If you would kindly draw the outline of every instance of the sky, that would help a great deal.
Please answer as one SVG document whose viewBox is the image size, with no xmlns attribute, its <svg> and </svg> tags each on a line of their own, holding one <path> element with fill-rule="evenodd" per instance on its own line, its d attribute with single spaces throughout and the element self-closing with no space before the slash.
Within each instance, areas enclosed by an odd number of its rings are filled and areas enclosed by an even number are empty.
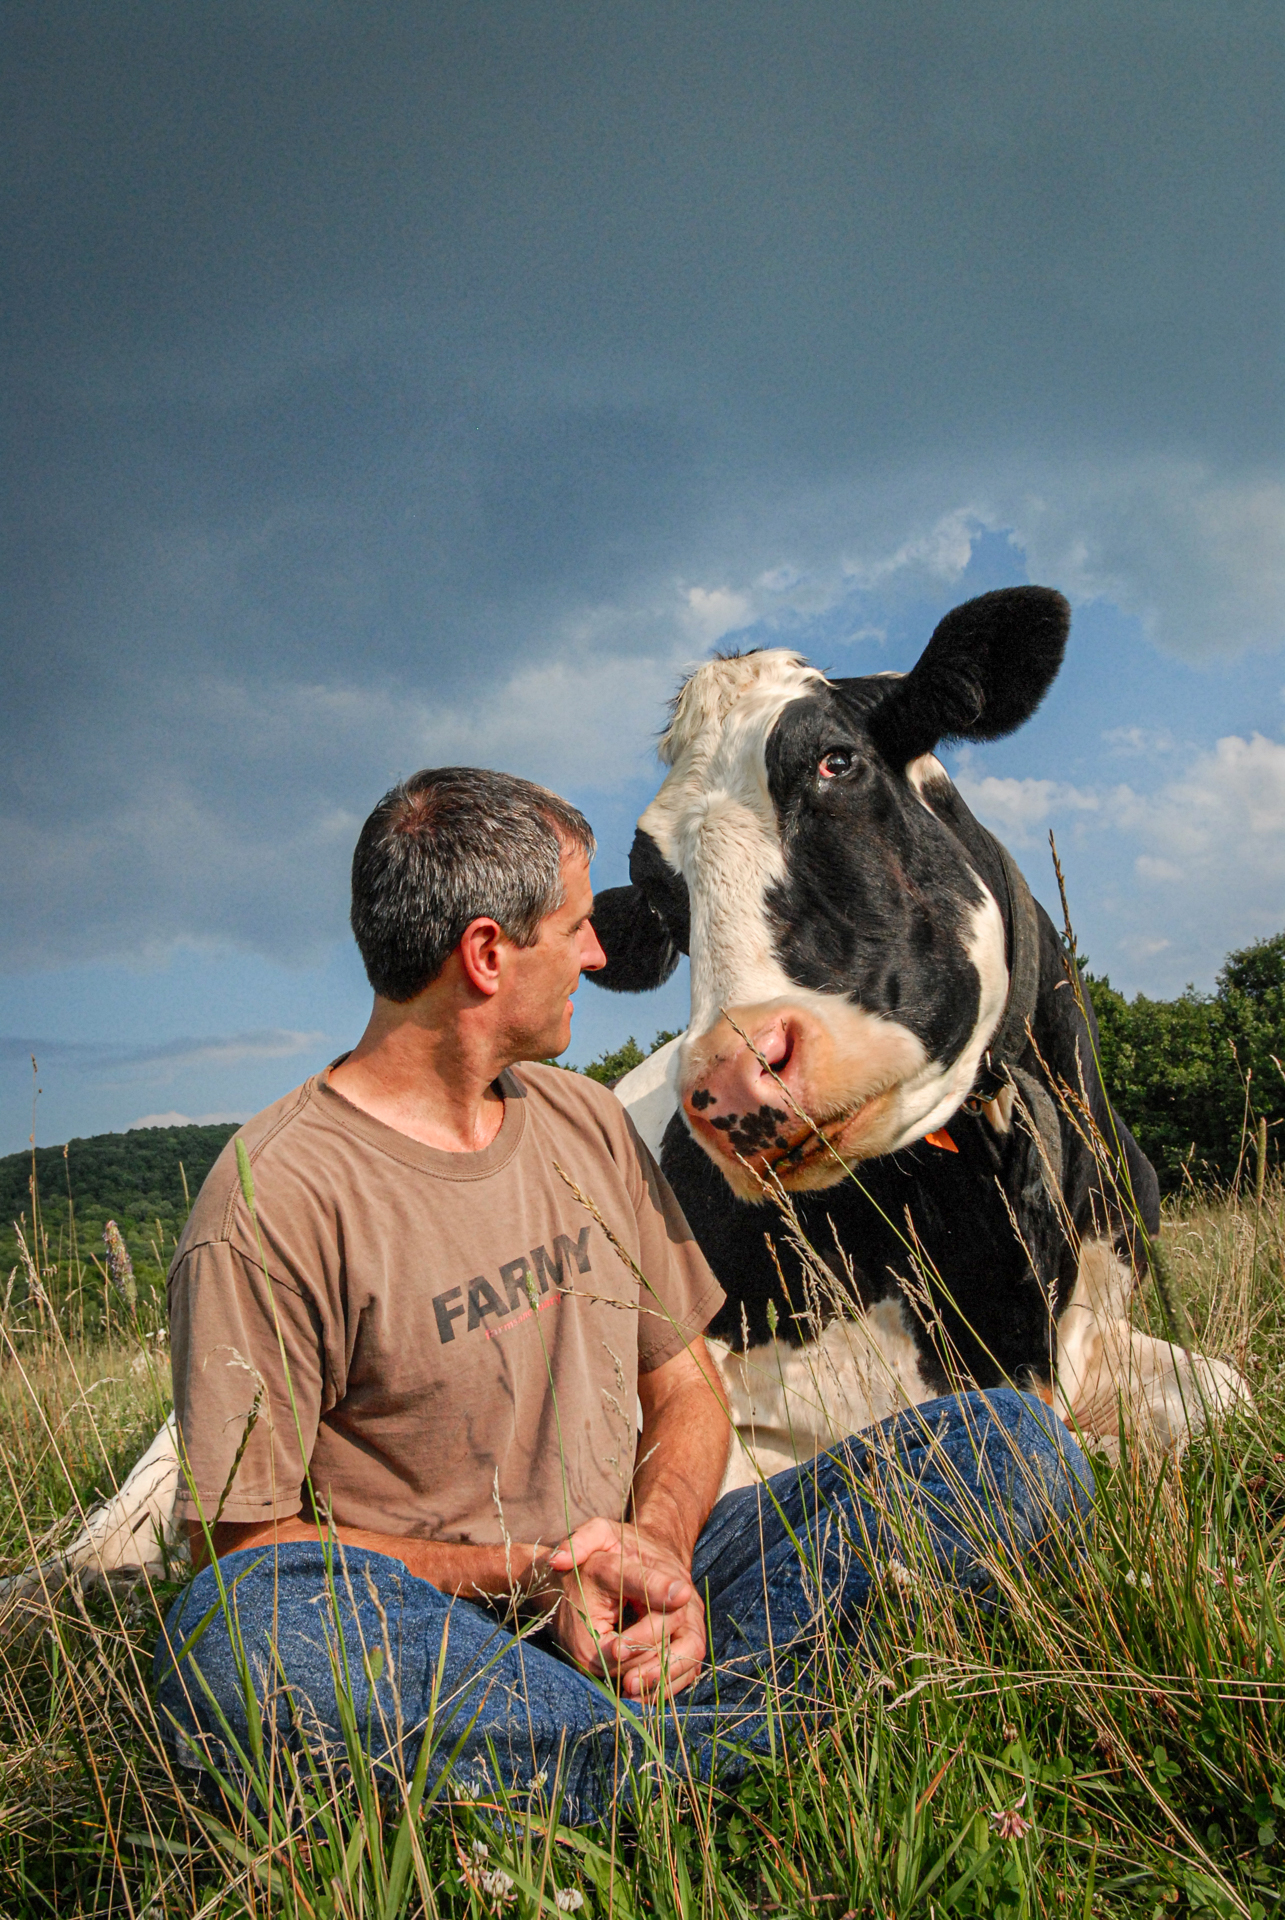
<svg viewBox="0 0 1285 1920">
<path fill-rule="evenodd" d="M 680 675 L 716 647 L 787 644 L 841 675 L 911 666 L 940 615 L 974 592 L 1033 579 L 1066 592 L 1075 612 L 1065 668 L 1038 716 L 1010 740 L 948 757 L 969 805 L 1014 850 L 1039 898 L 1056 907 L 1046 836 L 1055 830 L 1089 964 L 1132 995 L 1211 989 L 1226 951 L 1285 927 L 1285 475 L 1282 470 L 1282 37 L 1277 0 L 1066 0 L 1057 7 L 915 0 L 595 0 L 595 4 L 323 0 L 14 0 L 3 15 L 4 507 L 0 730 L 0 1153 L 46 1143 L 150 1121 L 248 1116 L 354 1042 L 370 999 L 346 926 L 348 861 L 362 819 L 391 781 L 426 764 L 486 763 L 547 782 L 585 808 L 600 838 L 596 885 L 622 881 L 635 819 L 659 783 L 653 743 Z M 682 973 L 656 996 L 619 997 L 582 985 L 569 1060 L 686 1022 Z"/>
</svg>

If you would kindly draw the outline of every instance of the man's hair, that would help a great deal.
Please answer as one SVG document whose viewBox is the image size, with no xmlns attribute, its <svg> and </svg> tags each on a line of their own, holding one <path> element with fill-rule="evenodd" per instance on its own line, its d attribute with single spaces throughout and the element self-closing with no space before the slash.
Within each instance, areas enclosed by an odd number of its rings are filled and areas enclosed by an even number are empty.
<svg viewBox="0 0 1285 1920">
<path fill-rule="evenodd" d="M 548 790 L 513 776 L 474 767 L 427 768 L 393 787 L 377 805 L 362 829 L 353 857 L 351 924 L 373 991 L 394 1002 L 410 1001 L 436 978 L 472 920 L 492 917 L 511 941 L 524 948 L 535 943 L 541 921 L 565 902 L 561 868 L 564 848 L 577 848 L 591 859 L 596 845 L 590 825 L 579 811 Z"/>
</svg>

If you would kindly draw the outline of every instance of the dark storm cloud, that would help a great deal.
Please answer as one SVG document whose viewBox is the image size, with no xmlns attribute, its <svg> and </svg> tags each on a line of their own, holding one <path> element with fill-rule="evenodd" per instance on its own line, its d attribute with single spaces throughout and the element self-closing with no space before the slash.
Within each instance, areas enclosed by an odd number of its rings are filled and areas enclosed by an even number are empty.
<svg viewBox="0 0 1285 1920">
<path fill-rule="evenodd" d="M 1084 588 L 1146 599 L 1180 554 L 1197 601 L 1224 523 L 1257 499 L 1278 445 L 1279 11 L 1272 5 L 716 5 L 59 5 L 7 10 L 6 199 L 11 474 L 0 811 L 6 823 L 9 961 L 152 947 L 186 934 L 298 952 L 341 919 L 315 902 L 339 898 L 352 825 L 392 773 L 435 747 L 492 757 L 478 723 L 495 681 L 604 650 L 668 662 L 685 631 L 655 614 L 660 595 L 792 559 L 832 570 L 855 526 L 894 550 L 922 520 L 989 496 L 996 524 L 1033 493 L 1029 532 L 1061 571 L 1078 563 L 1089 500 L 1113 537 Z M 1151 546 L 1131 532 L 1174 498 L 1173 532 Z M 623 610 L 572 644 L 592 612 Z M 1254 593 L 1238 630 L 1256 638 Z"/>
</svg>

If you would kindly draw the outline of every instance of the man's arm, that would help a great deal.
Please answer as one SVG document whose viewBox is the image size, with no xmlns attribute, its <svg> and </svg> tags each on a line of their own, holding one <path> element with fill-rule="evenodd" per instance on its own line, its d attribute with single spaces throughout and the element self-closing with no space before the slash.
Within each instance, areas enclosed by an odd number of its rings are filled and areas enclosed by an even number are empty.
<svg viewBox="0 0 1285 1920">
<path fill-rule="evenodd" d="M 718 1495 L 730 1444 L 730 1421 L 725 1392 L 701 1336 L 673 1359 L 639 1377 L 638 1390 L 643 1413 L 630 1518 L 622 1524 L 596 1518 L 581 1525 L 550 1558 L 550 1569 L 561 1578 L 565 1598 L 553 1627 L 565 1651 L 585 1670 L 607 1675 L 634 1698 L 655 1692 L 664 1678 L 669 1692 L 681 1690 L 696 1678 L 705 1655 L 704 1605 L 690 1578 L 693 1549 Z"/>
<path fill-rule="evenodd" d="M 340 1526 L 324 1531 L 298 1514 L 274 1520 L 246 1524 L 221 1522 L 213 1529 L 214 1553 L 219 1558 L 233 1552 L 295 1541 L 315 1540 L 332 1535 L 345 1545 L 366 1548 L 400 1560 L 410 1572 L 446 1592 L 468 1598 L 479 1596 L 502 1598 L 534 1590 L 547 1567 L 551 1548 L 512 1543 L 506 1554 L 504 1545 L 465 1545 Z M 199 1569 L 206 1561 L 205 1535 L 199 1522 L 187 1521 L 188 1540 L 194 1567 Z"/>
</svg>

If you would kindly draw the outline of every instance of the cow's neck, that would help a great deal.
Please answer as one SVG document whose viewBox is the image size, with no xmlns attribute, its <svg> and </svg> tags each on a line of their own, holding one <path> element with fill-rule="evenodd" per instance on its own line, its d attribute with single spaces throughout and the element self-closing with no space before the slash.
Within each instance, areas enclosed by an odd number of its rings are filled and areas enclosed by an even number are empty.
<svg viewBox="0 0 1285 1920">
<path fill-rule="evenodd" d="M 1000 1021 L 982 1056 L 970 1099 L 981 1105 L 995 1098 L 1009 1085 L 1010 1073 L 1027 1049 L 1039 994 L 1041 970 L 1041 945 L 1039 919 L 1034 899 L 1012 856 L 999 840 L 987 833 L 1002 875 L 1005 897 L 998 900 L 1005 922 L 1008 945 L 1009 988 Z"/>
<path fill-rule="evenodd" d="M 1047 1180 L 1059 1188 L 1062 1180 L 1062 1144 L 1057 1109 L 1043 1078 L 1019 1063 L 1030 1050 L 1041 986 L 1042 947 L 1039 911 L 1021 872 L 1005 846 L 970 816 L 970 825 L 986 846 L 993 872 L 992 885 L 1006 928 L 1009 988 L 1001 1018 L 982 1057 L 972 1090 L 964 1104 L 969 1112 L 980 1113 L 1007 1092 L 1021 1103 L 1040 1139 Z"/>
</svg>

